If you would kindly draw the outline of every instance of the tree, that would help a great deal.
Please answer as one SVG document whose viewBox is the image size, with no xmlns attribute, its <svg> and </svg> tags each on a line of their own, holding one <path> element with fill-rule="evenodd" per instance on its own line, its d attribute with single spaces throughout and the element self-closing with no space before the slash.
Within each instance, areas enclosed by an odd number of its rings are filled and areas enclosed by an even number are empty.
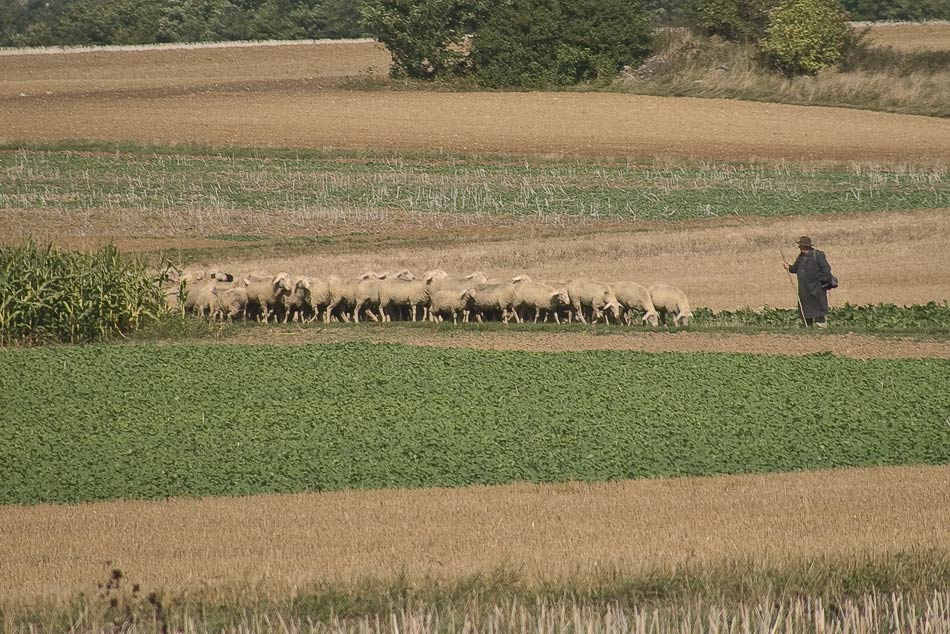
<svg viewBox="0 0 950 634">
<path fill-rule="evenodd" d="M 638 63 L 650 53 L 651 25 L 647 15 L 639 3 L 628 0 L 507 0 L 497 6 L 479 27 L 473 38 L 471 56 L 476 79 L 483 85 L 496 87 L 509 86 L 538 87 L 575 84 L 584 81 L 613 78 L 625 65 Z"/>
<path fill-rule="evenodd" d="M 365 0 L 361 8 L 364 25 L 370 34 L 385 45 L 393 57 L 391 75 L 418 78 L 430 78 L 464 72 L 467 56 L 465 49 L 465 36 L 473 32 L 478 21 L 478 16 L 483 7 L 480 0 Z"/>
<path fill-rule="evenodd" d="M 696 14 L 696 24 L 706 35 L 717 35 L 733 41 L 757 41 L 763 36 L 769 23 L 769 12 L 779 4 L 780 0 L 703 0 L 698 3 Z"/>
<path fill-rule="evenodd" d="M 888 20 L 913 21 L 936 20 L 934 19 L 950 20 L 950 0 L 842 0 L 842 5 L 854 20 L 873 21 Z"/>
<path fill-rule="evenodd" d="M 355 0 L 322 0 L 316 9 L 315 16 L 320 37 L 329 38 L 353 38 L 360 37 L 365 33 L 360 19 L 359 3 Z"/>
<path fill-rule="evenodd" d="M 789 74 L 813 74 L 842 60 L 843 51 L 849 39 L 850 31 L 847 21 L 847 15 L 836 0 L 787 0 L 769 13 L 770 22 L 765 35 L 759 42 L 759 47 L 776 67 Z"/>
</svg>

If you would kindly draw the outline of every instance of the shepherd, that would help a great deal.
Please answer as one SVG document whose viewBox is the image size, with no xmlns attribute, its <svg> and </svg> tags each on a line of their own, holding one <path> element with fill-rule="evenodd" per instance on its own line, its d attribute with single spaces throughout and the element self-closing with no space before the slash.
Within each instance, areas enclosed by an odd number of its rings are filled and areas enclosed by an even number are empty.
<svg viewBox="0 0 950 634">
<path fill-rule="evenodd" d="M 832 274 L 831 268 L 824 253 L 814 248 L 814 244 L 809 236 L 801 236 L 797 242 L 800 252 L 798 258 L 790 265 L 786 263 L 784 268 L 790 273 L 797 274 L 798 284 L 798 293 L 802 317 L 806 326 L 814 326 L 820 328 L 827 327 L 828 300 L 827 291 L 837 287 L 837 280 Z"/>
</svg>

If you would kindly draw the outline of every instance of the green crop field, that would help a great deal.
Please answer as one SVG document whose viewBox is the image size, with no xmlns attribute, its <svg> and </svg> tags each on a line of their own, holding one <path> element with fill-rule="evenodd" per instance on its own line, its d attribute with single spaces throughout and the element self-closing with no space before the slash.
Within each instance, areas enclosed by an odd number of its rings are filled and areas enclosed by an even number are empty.
<svg viewBox="0 0 950 634">
<path fill-rule="evenodd" d="M 669 221 L 720 216 L 764 216 L 936 208 L 950 205 L 950 182 L 943 168 L 846 164 L 822 166 L 781 162 L 752 163 L 555 159 L 413 153 L 392 154 L 359 152 L 268 151 L 215 153 L 209 150 L 151 149 L 132 146 L 120 152 L 86 152 L 63 149 L 0 151 L 0 172 L 9 175 L 0 181 L 0 209 L 68 213 L 114 208 L 161 212 L 182 208 L 206 210 L 210 217 L 236 210 L 312 213 L 322 209 L 381 209 L 426 213 L 552 215 L 556 214 Z"/>
<path fill-rule="evenodd" d="M 860 361 L 828 356 L 772 357 L 736 354 L 659 354 L 612 352 L 522 353 L 350 344 L 319 346 L 98 346 L 8 350 L 0 354 L 0 386 L 5 396 L 0 431 L 0 504 L 361 488 L 445 486 L 516 481 L 593 480 L 813 469 L 843 466 L 947 463 L 950 456 L 950 361 Z"/>
</svg>

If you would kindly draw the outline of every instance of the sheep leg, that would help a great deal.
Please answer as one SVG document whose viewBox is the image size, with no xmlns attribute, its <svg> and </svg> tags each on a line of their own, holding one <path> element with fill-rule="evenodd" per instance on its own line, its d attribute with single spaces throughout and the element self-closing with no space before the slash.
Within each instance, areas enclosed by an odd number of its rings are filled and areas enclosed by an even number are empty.
<svg viewBox="0 0 950 634">
<path fill-rule="evenodd" d="M 541 310 L 540 307 L 535 306 L 535 310 L 534 323 L 537 324 L 538 322 Z"/>
<path fill-rule="evenodd" d="M 586 320 L 584 315 L 583 306 L 578 302 L 574 304 L 574 310 L 578 318 L 581 323 L 587 324 L 587 320 Z"/>
</svg>

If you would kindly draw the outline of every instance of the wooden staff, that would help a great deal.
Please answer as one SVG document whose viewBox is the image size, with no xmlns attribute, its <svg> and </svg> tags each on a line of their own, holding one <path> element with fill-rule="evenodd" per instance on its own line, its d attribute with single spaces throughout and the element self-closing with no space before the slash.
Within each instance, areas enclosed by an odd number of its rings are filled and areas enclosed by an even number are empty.
<svg viewBox="0 0 950 634">
<path fill-rule="evenodd" d="M 783 263 L 787 272 L 791 287 L 795 296 L 796 300 L 804 326 L 807 327 L 808 325 L 804 312 L 800 297 L 795 284 L 792 278 L 792 274 L 788 269 L 788 263 L 783 250 L 779 248 Z"/>
</svg>

